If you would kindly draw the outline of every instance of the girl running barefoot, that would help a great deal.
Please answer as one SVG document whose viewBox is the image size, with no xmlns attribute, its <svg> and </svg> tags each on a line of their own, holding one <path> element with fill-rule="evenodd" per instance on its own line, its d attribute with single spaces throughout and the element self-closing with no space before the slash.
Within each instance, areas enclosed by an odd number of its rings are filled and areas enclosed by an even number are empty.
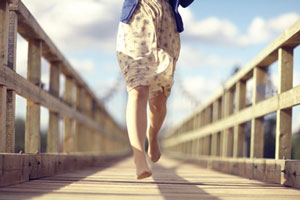
<svg viewBox="0 0 300 200">
<path fill-rule="evenodd" d="M 142 179 L 151 176 L 152 173 L 146 161 L 145 144 L 146 134 L 149 141 L 149 146 L 148 155 L 153 162 L 157 162 L 161 155 L 158 140 L 158 134 L 166 115 L 166 103 L 172 89 L 175 67 L 179 56 L 180 48 L 180 37 L 179 33 L 183 31 L 183 25 L 182 20 L 178 12 L 178 6 L 188 7 L 194 0 L 125 0 L 123 6 L 118 32 L 117 45 L 117 55 L 120 67 L 127 85 L 128 97 L 126 116 L 127 129 L 134 156 L 134 160 L 136 167 L 137 179 Z M 147 130 L 147 105 L 149 102 L 149 117 L 150 125 Z"/>
</svg>

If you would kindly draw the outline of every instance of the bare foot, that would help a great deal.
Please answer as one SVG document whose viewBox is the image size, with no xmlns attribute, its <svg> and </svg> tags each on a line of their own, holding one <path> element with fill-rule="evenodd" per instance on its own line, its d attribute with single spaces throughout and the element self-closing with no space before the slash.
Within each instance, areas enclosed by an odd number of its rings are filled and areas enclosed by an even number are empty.
<svg viewBox="0 0 300 200">
<path fill-rule="evenodd" d="M 149 135 L 148 134 L 149 145 L 148 154 L 150 158 L 153 161 L 151 162 L 156 162 L 160 159 L 161 155 L 160 148 L 159 144 L 158 139 L 157 137 L 153 137 Z"/>
<path fill-rule="evenodd" d="M 137 178 L 138 180 L 146 178 L 151 176 L 152 174 L 152 172 L 150 171 L 146 171 L 142 172 L 142 173 L 137 175 Z"/>
<path fill-rule="evenodd" d="M 137 180 L 138 179 L 143 179 L 148 177 L 152 175 L 152 173 L 148 165 L 146 160 L 146 156 L 145 153 L 136 153 L 134 156 L 134 160 L 136 167 Z"/>
</svg>

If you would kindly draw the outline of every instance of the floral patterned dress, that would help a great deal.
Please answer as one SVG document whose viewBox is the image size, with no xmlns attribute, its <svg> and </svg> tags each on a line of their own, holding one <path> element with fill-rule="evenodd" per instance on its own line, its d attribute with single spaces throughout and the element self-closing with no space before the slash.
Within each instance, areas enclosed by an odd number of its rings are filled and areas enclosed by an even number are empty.
<svg viewBox="0 0 300 200">
<path fill-rule="evenodd" d="M 167 98 L 169 96 L 174 82 L 174 74 L 176 63 L 178 59 L 180 51 L 180 36 L 177 30 L 176 22 L 174 16 L 171 5 L 168 2 L 168 0 L 140 0 L 128 24 L 120 22 L 119 27 L 117 41 L 117 55 L 119 63 L 123 76 L 126 81 L 127 91 L 129 91 L 138 86 L 149 86 L 149 99 L 150 99 L 162 93 L 162 91 Z"/>
</svg>

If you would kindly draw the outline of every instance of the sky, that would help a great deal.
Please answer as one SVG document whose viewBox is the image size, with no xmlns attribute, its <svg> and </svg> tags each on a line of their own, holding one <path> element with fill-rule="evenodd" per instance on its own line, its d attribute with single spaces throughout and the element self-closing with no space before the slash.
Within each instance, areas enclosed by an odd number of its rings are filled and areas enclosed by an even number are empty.
<svg viewBox="0 0 300 200">
<path fill-rule="evenodd" d="M 191 115 L 197 107 L 212 97 L 233 72 L 234 67 L 238 66 L 243 67 L 266 47 L 287 28 L 300 18 L 300 0 L 256 0 L 248 1 L 228 0 L 224 1 L 218 0 L 195 0 L 191 7 L 179 9 L 184 21 L 185 30 L 181 35 L 181 52 L 175 73 L 175 82 L 168 103 L 168 112 L 165 124 L 165 128 L 173 128 L 184 119 Z M 94 91 L 98 97 L 104 99 L 104 103 L 107 109 L 111 114 L 121 125 L 125 125 L 126 88 L 116 57 L 115 48 L 117 31 L 123 0 L 23 0 L 24 3 L 37 20 L 40 25 L 83 78 Z M 26 77 L 27 42 L 19 36 L 17 51 L 17 72 Z M 300 85 L 300 71 L 299 48 L 295 48 L 294 85 Z M 49 86 L 49 64 L 43 59 L 42 80 L 46 90 Z M 297 130 L 300 126 L 300 107 L 295 107 L 293 115 L 293 129 Z M 25 116 L 25 100 L 18 97 L 17 102 L 17 116 Z M 271 68 L 271 80 L 276 81 L 278 73 L 276 63 Z M 42 108 L 42 127 L 47 127 L 47 110 Z M 64 82 L 63 75 L 60 83 Z"/>
</svg>

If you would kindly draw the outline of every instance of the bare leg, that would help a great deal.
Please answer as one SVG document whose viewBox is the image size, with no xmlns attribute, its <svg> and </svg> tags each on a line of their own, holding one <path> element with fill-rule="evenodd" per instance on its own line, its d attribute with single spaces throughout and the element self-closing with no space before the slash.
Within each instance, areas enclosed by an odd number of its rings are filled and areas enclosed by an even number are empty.
<svg viewBox="0 0 300 200">
<path fill-rule="evenodd" d="M 147 124 L 147 107 L 149 87 L 147 86 L 139 86 L 129 91 L 128 98 L 126 117 L 127 126 L 129 138 L 133 150 L 134 156 L 134 161 L 136 165 L 137 175 L 137 179 L 142 179 L 148 177 L 152 175 L 152 173 L 148 166 L 146 159 L 145 148 L 145 144 Z"/>
<path fill-rule="evenodd" d="M 149 113 L 150 125 L 147 131 L 147 134 L 149 142 L 149 147 L 148 154 L 151 159 L 153 162 L 157 162 L 160 158 L 161 154 L 158 139 L 158 134 L 161 127 L 164 121 L 166 114 L 166 105 L 167 99 L 163 92 L 162 94 L 149 100 L 149 106 L 150 108 Z"/>
</svg>

